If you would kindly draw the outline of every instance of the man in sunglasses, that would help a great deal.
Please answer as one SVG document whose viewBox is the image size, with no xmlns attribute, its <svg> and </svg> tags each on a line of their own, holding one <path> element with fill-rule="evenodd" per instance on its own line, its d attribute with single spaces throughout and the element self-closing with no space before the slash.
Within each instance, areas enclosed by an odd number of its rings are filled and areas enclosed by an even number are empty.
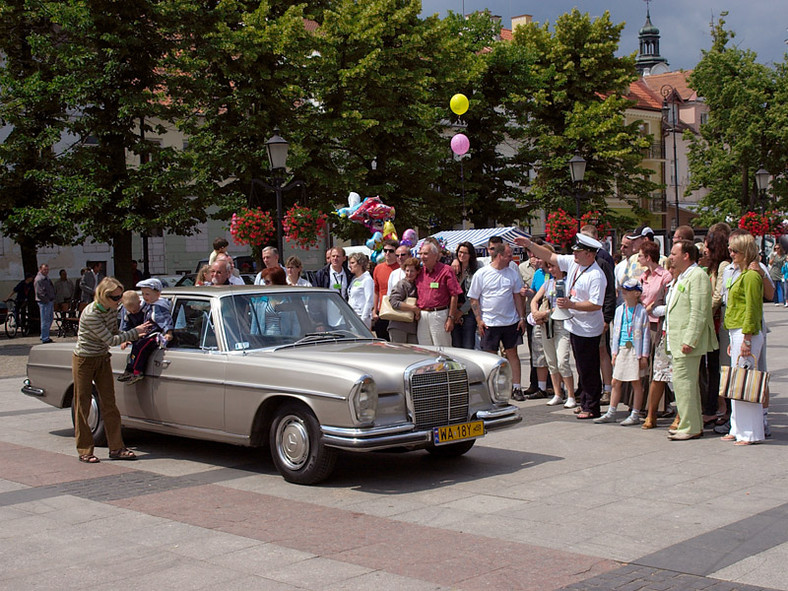
<svg viewBox="0 0 788 591">
<path fill-rule="evenodd" d="M 386 239 L 383 244 L 383 248 L 384 260 L 376 265 L 373 272 L 374 290 L 374 305 L 372 321 L 374 330 L 377 336 L 388 341 L 388 321 L 379 318 L 379 311 L 382 297 L 388 294 L 388 281 L 391 273 L 400 267 L 396 254 L 399 244 L 396 240 Z"/>
</svg>

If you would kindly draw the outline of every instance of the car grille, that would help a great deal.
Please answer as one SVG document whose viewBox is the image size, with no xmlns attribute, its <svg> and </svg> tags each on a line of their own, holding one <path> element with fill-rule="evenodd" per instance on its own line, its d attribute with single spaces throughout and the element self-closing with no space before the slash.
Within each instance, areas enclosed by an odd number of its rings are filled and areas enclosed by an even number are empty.
<svg viewBox="0 0 788 591">
<path fill-rule="evenodd" d="M 425 429 L 468 421 L 469 397 L 469 389 L 467 375 L 465 369 L 453 369 L 448 371 L 440 371 L 420 373 L 411 376 L 410 385 L 410 391 L 412 399 L 413 421 L 418 429 Z"/>
</svg>

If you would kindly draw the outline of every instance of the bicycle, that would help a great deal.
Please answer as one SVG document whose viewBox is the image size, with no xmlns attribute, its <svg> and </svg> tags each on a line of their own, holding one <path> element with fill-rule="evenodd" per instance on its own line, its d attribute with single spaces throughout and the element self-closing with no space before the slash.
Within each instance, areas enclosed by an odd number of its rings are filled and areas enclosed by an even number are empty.
<svg viewBox="0 0 788 591">
<path fill-rule="evenodd" d="M 10 299 L 6 301 L 8 309 L 4 327 L 6 336 L 10 338 L 16 337 L 17 333 L 21 331 L 22 336 L 29 336 L 30 330 L 26 306 L 22 306 L 21 310 L 18 310 L 15 300 Z"/>
</svg>

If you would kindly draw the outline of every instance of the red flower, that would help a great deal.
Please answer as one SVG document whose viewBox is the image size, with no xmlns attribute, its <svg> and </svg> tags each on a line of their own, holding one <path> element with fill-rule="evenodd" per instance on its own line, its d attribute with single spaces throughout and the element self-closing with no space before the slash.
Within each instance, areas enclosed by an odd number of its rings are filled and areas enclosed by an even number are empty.
<svg viewBox="0 0 788 591">
<path fill-rule="evenodd" d="M 604 220 L 604 214 L 598 211 L 592 211 L 581 215 L 580 222 L 581 227 L 588 224 L 595 226 L 600 237 L 606 237 L 612 230 L 612 225 Z"/>
<path fill-rule="evenodd" d="M 547 241 L 565 248 L 573 241 L 577 230 L 577 221 L 566 213 L 563 209 L 559 209 L 555 212 L 551 212 L 547 217 L 546 228 L 546 237 Z"/>
<path fill-rule="evenodd" d="M 308 247 L 316 244 L 325 229 L 327 222 L 327 215 L 317 210 L 303 207 L 296 204 L 287 211 L 283 218 L 283 229 L 285 237 L 288 242 L 292 241 L 303 247 Z"/>
<path fill-rule="evenodd" d="M 268 211 L 263 211 L 259 209 L 254 209 L 242 208 L 240 213 L 234 213 L 231 219 L 230 228 L 231 234 L 235 243 L 248 245 L 254 247 L 261 247 L 271 239 L 275 233 L 275 227 L 273 219 Z"/>
</svg>

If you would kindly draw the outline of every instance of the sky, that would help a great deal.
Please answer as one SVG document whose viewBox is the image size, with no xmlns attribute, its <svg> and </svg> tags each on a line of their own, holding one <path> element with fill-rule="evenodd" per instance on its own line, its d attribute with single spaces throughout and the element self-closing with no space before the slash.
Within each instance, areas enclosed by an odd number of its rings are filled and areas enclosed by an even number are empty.
<svg viewBox="0 0 788 591">
<path fill-rule="evenodd" d="M 671 70 L 692 69 L 701 58 L 701 50 L 710 48 L 711 42 L 709 22 L 717 20 L 722 11 L 727 11 L 726 28 L 735 32 L 734 45 L 757 52 L 757 62 L 769 65 L 776 62 L 782 62 L 788 46 L 785 42 L 788 37 L 788 3 L 784 0 L 650 0 L 651 23 L 660 30 L 660 54 L 668 60 Z M 536 22 L 553 24 L 558 16 L 575 8 L 598 18 L 608 9 L 613 23 L 625 23 L 621 38 L 619 55 L 627 54 L 638 50 L 638 33 L 646 18 L 646 0 L 422 0 L 423 15 L 439 14 L 445 16 L 448 10 L 458 13 L 467 13 L 488 8 L 491 13 L 502 17 L 502 26 L 510 29 L 512 16 L 530 14 Z"/>
</svg>

